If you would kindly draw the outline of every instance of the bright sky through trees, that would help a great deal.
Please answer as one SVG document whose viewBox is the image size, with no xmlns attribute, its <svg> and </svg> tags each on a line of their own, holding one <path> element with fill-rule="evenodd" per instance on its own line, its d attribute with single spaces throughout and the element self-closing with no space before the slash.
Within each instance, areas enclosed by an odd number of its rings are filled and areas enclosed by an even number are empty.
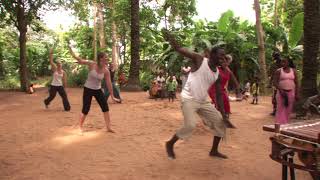
<svg viewBox="0 0 320 180">
<path fill-rule="evenodd" d="M 228 10 L 232 10 L 234 13 L 236 17 L 240 17 L 241 20 L 249 20 L 249 22 L 254 22 L 255 20 L 255 12 L 253 6 L 253 0 L 197 0 L 197 5 L 198 17 L 195 19 L 206 19 L 210 21 L 217 21 L 220 17 L 222 13 L 227 11 Z"/>
<path fill-rule="evenodd" d="M 197 0 L 197 6 L 198 16 L 194 19 L 206 19 L 209 21 L 217 21 L 222 13 L 230 9 L 234 12 L 235 16 L 239 16 L 243 20 L 248 20 L 251 22 L 255 22 L 255 13 L 253 7 L 253 0 Z M 43 18 L 45 22 L 49 29 L 56 30 L 61 26 L 64 30 L 68 29 L 75 23 L 76 19 L 71 13 L 64 10 L 59 10 L 55 11 L 51 11 L 47 12 Z"/>
</svg>

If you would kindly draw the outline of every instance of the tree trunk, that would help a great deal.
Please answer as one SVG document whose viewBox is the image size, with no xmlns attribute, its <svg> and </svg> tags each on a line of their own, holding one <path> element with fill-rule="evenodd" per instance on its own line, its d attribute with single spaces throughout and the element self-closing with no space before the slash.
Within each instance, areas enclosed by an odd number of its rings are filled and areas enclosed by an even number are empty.
<svg viewBox="0 0 320 180">
<path fill-rule="evenodd" d="M 93 26 L 93 51 L 94 61 L 97 61 L 97 13 L 98 15 L 97 10 L 97 3 L 94 3 L 94 15 L 93 19 L 94 17 Z"/>
<path fill-rule="evenodd" d="M 126 90 L 133 91 L 139 91 L 142 89 L 139 85 L 139 78 L 140 62 L 139 51 L 140 47 L 139 30 L 140 32 L 139 23 L 139 0 L 131 0 L 131 60 L 129 74 L 128 84 L 125 88 Z"/>
<path fill-rule="evenodd" d="M 103 11 L 104 7 L 102 3 L 97 3 L 97 14 L 98 18 L 99 34 L 99 41 L 100 47 L 101 49 L 105 49 L 106 47 L 105 33 L 104 24 L 104 19 L 103 15 L 104 17 Z"/>
<path fill-rule="evenodd" d="M 303 64 L 302 79 L 301 84 L 301 88 L 302 98 L 306 98 L 316 94 L 317 92 L 317 76 L 319 65 L 317 61 L 317 57 L 319 52 L 320 34 L 320 15 L 319 8 L 320 0 L 305 0 L 304 3 L 304 45 Z"/>
<path fill-rule="evenodd" d="M 19 69 L 20 77 L 20 86 L 21 90 L 26 92 L 27 90 L 28 85 L 29 85 L 27 73 L 27 65 L 26 60 L 27 62 L 26 53 L 26 44 L 27 38 L 26 40 L 27 26 L 27 20 L 25 16 L 25 10 L 23 5 L 21 4 L 20 3 L 17 7 L 18 12 L 17 13 L 17 17 L 19 34 L 19 38 L 20 56 L 20 65 Z"/>
<path fill-rule="evenodd" d="M 127 48 L 126 43 L 126 34 L 124 30 L 122 42 L 123 48 L 123 64 L 127 63 L 126 62 L 126 52 Z"/>
<path fill-rule="evenodd" d="M 256 15 L 256 24 L 257 38 L 258 42 L 259 54 L 260 73 L 260 82 L 261 86 L 260 86 L 262 94 L 263 93 L 267 92 L 266 91 L 267 73 L 266 72 L 265 53 L 265 49 L 264 34 L 263 28 L 261 23 L 260 14 L 261 14 L 260 9 L 260 5 L 259 0 L 254 0 L 254 4 Z"/>
<path fill-rule="evenodd" d="M 1 49 L 0 51 L 0 80 L 4 79 L 5 73 L 4 65 L 3 60 L 3 53 Z"/>
<path fill-rule="evenodd" d="M 118 51 L 117 34 L 117 29 L 116 24 L 114 19 L 112 19 L 112 63 L 117 67 L 119 63 L 118 62 Z M 112 17 L 114 17 L 115 11 L 114 4 L 114 0 L 112 0 L 111 4 L 110 4 L 112 11 Z"/>
</svg>

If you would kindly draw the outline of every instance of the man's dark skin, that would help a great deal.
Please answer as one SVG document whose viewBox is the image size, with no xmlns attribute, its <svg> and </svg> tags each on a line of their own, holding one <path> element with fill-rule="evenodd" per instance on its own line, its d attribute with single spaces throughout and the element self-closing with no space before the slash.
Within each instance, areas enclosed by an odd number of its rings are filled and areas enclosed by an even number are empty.
<svg viewBox="0 0 320 180">
<path fill-rule="evenodd" d="M 191 72 L 194 72 L 198 70 L 203 62 L 204 56 L 195 52 L 190 51 L 187 49 L 182 47 L 178 44 L 173 36 L 170 32 L 166 30 L 162 30 L 164 37 L 177 52 L 184 56 L 189 58 L 191 61 Z M 221 113 L 223 117 L 226 127 L 231 128 L 235 128 L 235 127 L 228 119 L 228 118 L 225 113 L 224 109 L 223 100 L 221 95 L 220 80 L 220 75 L 219 77 L 215 83 L 216 91 L 216 95 L 217 101 L 216 99 L 218 109 Z M 223 59 L 225 58 L 225 54 L 224 49 L 220 48 L 215 51 L 211 51 L 210 54 L 210 58 L 208 62 L 210 69 L 214 72 L 218 71 L 217 70 L 216 65 L 218 64 L 219 60 L 219 59 Z M 227 156 L 223 154 L 218 151 L 218 148 L 221 138 L 222 137 L 214 136 L 213 141 L 212 148 L 209 154 L 211 156 L 213 156 L 223 158 L 227 158 Z M 175 159 L 175 154 L 173 148 L 174 148 L 174 144 L 179 140 L 179 138 L 176 134 L 167 142 L 166 143 L 166 150 L 169 158 Z"/>
</svg>

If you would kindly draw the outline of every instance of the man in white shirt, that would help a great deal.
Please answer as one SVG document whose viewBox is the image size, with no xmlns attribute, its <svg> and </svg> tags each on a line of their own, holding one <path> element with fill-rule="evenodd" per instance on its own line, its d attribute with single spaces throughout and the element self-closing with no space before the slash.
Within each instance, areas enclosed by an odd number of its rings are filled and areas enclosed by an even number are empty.
<svg viewBox="0 0 320 180">
<path fill-rule="evenodd" d="M 196 112 L 201 117 L 205 125 L 210 127 L 214 132 L 214 136 L 212 148 L 209 154 L 211 156 L 222 158 L 227 158 L 227 156 L 219 152 L 218 148 L 221 138 L 225 136 L 226 127 L 235 128 L 228 119 L 224 111 L 223 101 L 221 95 L 219 72 L 216 67 L 219 60 L 225 58 L 225 53 L 223 48 L 213 48 L 210 53 L 210 60 L 202 55 L 181 47 L 176 41 L 174 37 L 167 30 L 163 30 L 164 37 L 177 52 L 191 60 L 192 64 L 189 76 L 185 86 L 182 91 L 181 95 L 182 99 L 181 98 L 182 105 L 181 105 L 184 118 L 184 126 L 178 130 L 169 141 L 166 142 L 166 148 L 167 154 L 170 159 L 175 159 L 174 144 L 180 139 L 184 139 L 191 135 L 193 130 L 196 126 L 197 120 L 195 116 Z M 208 89 L 216 81 L 216 90 L 217 106 L 220 112 L 211 105 L 210 101 L 208 101 Z"/>
</svg>

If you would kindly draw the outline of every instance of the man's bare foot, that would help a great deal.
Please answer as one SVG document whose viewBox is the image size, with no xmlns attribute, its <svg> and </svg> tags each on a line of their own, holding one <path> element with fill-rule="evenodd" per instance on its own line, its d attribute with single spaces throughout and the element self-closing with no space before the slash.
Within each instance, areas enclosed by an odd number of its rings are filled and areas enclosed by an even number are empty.
<svg viewBox="0 0 320 180">
<path fill-rule="evenodd" d="M 111 129 L 111 128 L 107 128 L 106 131 L 107 132 L 114 133 L 116 132 Z"/>
<path fill-rule="evenodd" d="M 229 158 L 225 155 L 217 151 L 212 151 L 208 154 L 211 155 L 209 156 L 216 157 L 224 159 L 228 159 Z"/>
</svg>

